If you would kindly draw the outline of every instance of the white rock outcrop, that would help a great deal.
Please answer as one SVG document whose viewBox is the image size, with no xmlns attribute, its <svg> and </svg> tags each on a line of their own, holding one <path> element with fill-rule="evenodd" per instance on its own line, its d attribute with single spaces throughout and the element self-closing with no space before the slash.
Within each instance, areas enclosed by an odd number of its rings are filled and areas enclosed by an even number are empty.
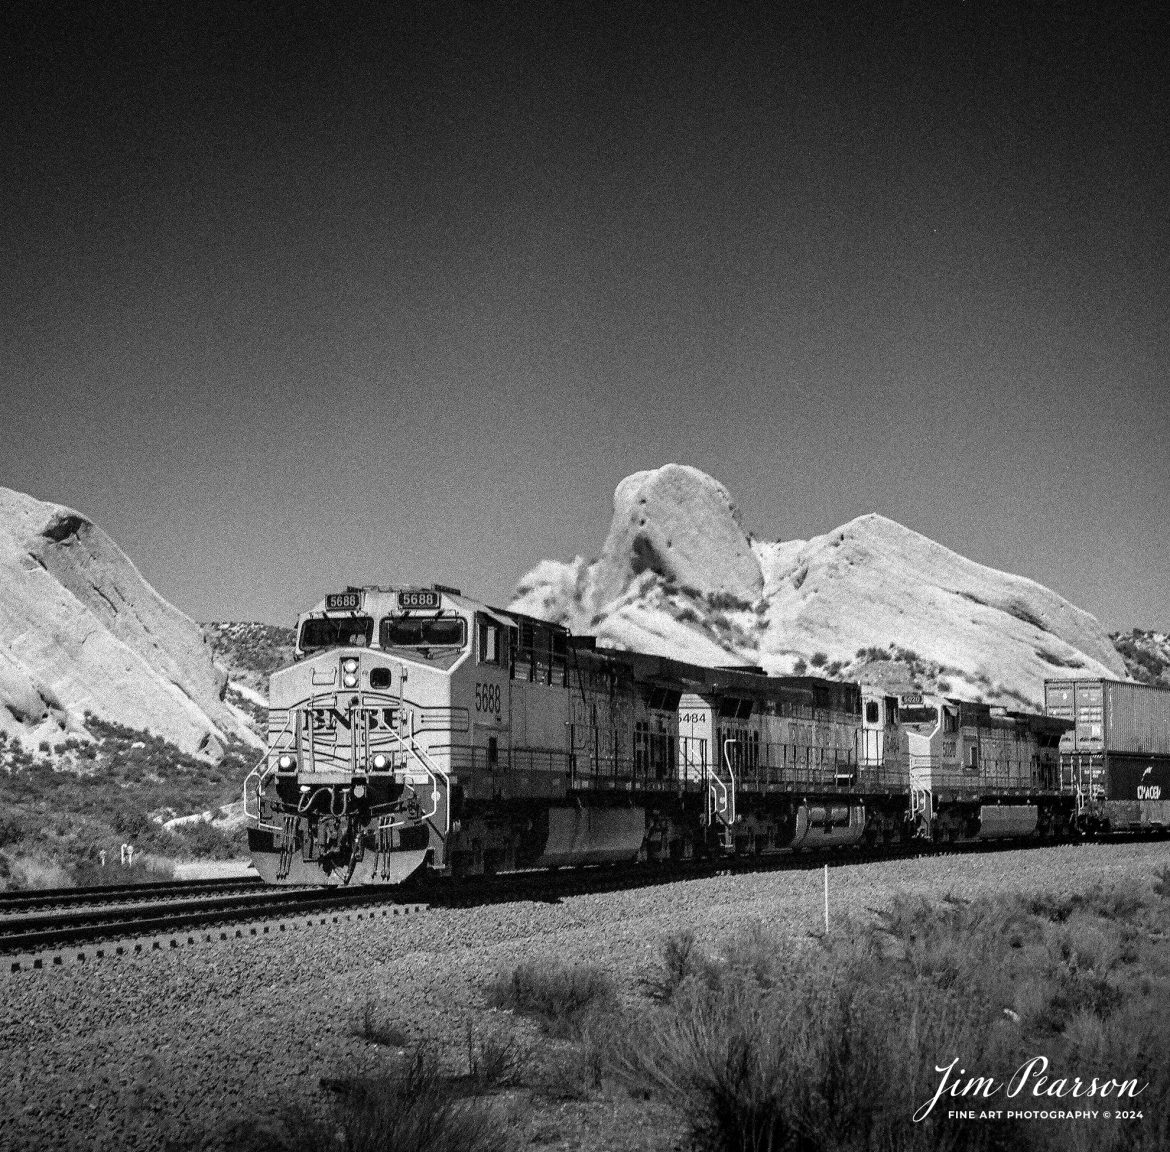
<svg viewBox="0 0 1170 1152">
<path fill-rule="evenodd" d="M 85 712 L 161 735 L 185 750 L 215 756 L 229 735 L 257 743 L 237 713 L 223 701 L 225 676 L 215 667 L 198 625 L 156 593 L 107 534 L 78 512 L 0 487 L 0 728 L 26 744 L 57 740 L 66 732 L 83 734 Z"/>
<path fill-rule="evenodd" d="M 694 467 L 670 464 L 656 470 L 638 472 L 621 481 L 615 493 L 613 521 L 598 565 L 594 570 L 591 591 L 595 607 L 600 608 L 620 597 L 636 577 L 649 570 L 667 584 L 692 589 L 702 594 L 723 594 L 752 602 L 763 590 L 762 572 L 740 523 L 739 512 L 724 486 Z"/>
<path fill-rule="evenodd" d="M 1070 675 L 1126 678 L 1125 665 L 1096 619 L 1035 581 L 980 565 L 881 515 L 865 515 L 810 541 L 761 542 L 749 540 L 726 488 L 695 468 L 671 465 L 624 479 L 614 495 L 614 520 L 599 560 L 544 561 L 520 581 L 512 607 L 598 637 L 603 646 L 649 651 L 703 664 L 755 663 L 776 674 L 791 673 L 803 661 L 851 678 L 905 681 L 974 699 L 1039 708 L 1044 678 Z M 894 660 L 879 659 L 874 649 L 887 650 Z"/>
<path fill-rule="evenodd" d="M 768 622 L 759 639 L 760 664 L 778 671 L 788 671 L 796 659 L 820 652 L 831 662 L 854 663 L 861 647 L 912 650 L 924 664 L 935 664 L 957 695 L 1040 707 L 1043 679 L 1068 675 L 1126 677 L 1124 662 L 1095 618 L 1037 582 L 979 564 L 883 516 L 870 513 L 808 542 L 791 542 L 763 555 Z"/>
</svg>

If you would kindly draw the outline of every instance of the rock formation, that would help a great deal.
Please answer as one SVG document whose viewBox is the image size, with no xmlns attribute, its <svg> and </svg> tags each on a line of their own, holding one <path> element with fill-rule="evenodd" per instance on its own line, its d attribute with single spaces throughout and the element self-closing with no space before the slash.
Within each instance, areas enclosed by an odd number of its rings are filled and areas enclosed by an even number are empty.
<svg viewBox="0 0 1170 1152">
<path fill-rule="evenodd" d="M 225 675 L 216 669 L 198 626 L 155 592 L 115 543 L 86 517 L 73 510 L 0 487 L 0 729 L 31 746 L 85 731 L 85 712 L 166 737 L 185 750 L 215 756 L 230 735 L 256 743 L 239 714 L 223 701 Z"/>
<path fill-rule="evenodd" d="M 1044 677 L 1075 675 L 1126 677 L 1124 662 L 1095 618 L 1034 581 L 980 565 L 883 516 L 865 515 L 810 541 L 763 542 L 750 540 L 724 487 L 694 468 L 671 465 L 624 479 L 615 492 L 613 524 L 598 561 L 543 562 L 521 580 L 512 607 L 596 636 L 601 645 L 654 652 L 704 664 L 754 663 L 777 675 L 807 669 L 902 688 L 918 687 L 1015 707 L 1039 707 Z"/>
</svg>

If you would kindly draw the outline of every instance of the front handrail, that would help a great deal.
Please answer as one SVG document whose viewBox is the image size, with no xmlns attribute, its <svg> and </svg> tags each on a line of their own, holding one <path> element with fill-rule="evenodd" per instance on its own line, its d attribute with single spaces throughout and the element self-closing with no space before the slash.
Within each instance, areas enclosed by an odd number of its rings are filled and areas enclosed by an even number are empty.
<svg viewBox="0 0 1170 1152">
<path fill-rule="evenodd" d="M 408 756 L 413 755 L 426 774 L 431 785 L 430 799 L 432 805 L 430 811 L 422 812 L 417 819 L 428 821 L 434 817 L 439 810 L 441 795 L 439 788 L 440 778 L 447 791 L 448 803 L 444 806 L 442 835 L 446 836 L 450 830 L 450 800 L 451 788 L 450 775 L 442 769 L 416 741 L 414 730 L 414 712 L 410 711 L 410 735 L 404 738 L 402 730 L 402 715 L 400 711 L 399 728 L 390 734 L 400 744 Z M 377 825 L 378 831 L 405 826 L 412 821 L 404 819 L 399 820 L 392 814 L 379 818 Z M 406 783 L 414 791 L 414 784 Z"/>
<path fill-rule="evenodd" d="M 288 731 L 294 710 L 290 709 L 286 716 L 285 725 L 267 745 L 261 759 L 246 776 L 243 787 L 243 802 L 245 818 L 254 821 L 257 828 L 277 832 L 281 831 L 280 825 L 262 822 L 260 800 L 264 784 L 276 771 L 276 766 L 267 764 L 275 746 Z M 254 780 L 255 793 L 255 812 L 249 811 L 249 784 Z"/>
</svg>

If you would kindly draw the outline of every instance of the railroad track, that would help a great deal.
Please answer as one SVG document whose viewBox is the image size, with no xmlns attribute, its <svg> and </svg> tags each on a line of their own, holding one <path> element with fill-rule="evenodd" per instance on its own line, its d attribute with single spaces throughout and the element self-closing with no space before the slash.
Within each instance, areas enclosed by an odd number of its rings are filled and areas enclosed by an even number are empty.
<svg viewBox="0 0 1170 1152">
<path fill-rule="evenodd" d="M 162 898 L 182 898 L 207 896 L 260 889 L 261 883 L 258 877 L 232 877 L 226 878 L 84 887 L 21 890 L 0 893 L 0 917 L 15 913 L 46 909 L 105 904 L 123 904 L 141 901 L 156 901 Z"/>
<path fill-rule="evenodd" d="M 728 858 L 509 873 L 456 880 L 445 877 L 424 877 L 396 887 L 362 886 L 351 888 L 274 888 L 243 880 L 244 891 L 224 891 L 233 881 L 197 882 L 134 886 L 133 904 L 110 904 L 107 890 L 69 890 L 45 894 L 71 898 L 74 906 L 39 914 L 11 914 L 11 909 L 0 904 L 0 954 L 33 953 L 50 949 L 91 945 L 130 937 L 185 932 L 228 924 L 343 911 L 364 906 L 400 905 L 454 908 L 517 901 L 557 902 L 569 896 L 609 892 L 737 874 L 815 870 L 931 856 L 987 855 L 1024 848 L 1084 843 L 1080 839 L 1027 843 L 1007 840 L 954 844 L 911 843 L 867 849 L 855 847 L 790 855 Z M 199 886 L 218 890 L 211 896 L 192 892 Z M 1164 839 L 1162 833 L 1125 839 Z"/>
<path fill-rule="evenodd" d="M 210 896 L 165 899 L 115 905 L 106 903 L 39 914 L 0 915 L 0 954 L 11 955 L 96 944 L 130 937 L 184 932 L 235 923 L 347 909 L 362 905 L 404 902 L 397 889 L 362 888 L 294 889 L 270 888 L 253 885 L 259 890 Z"/>
</svg>

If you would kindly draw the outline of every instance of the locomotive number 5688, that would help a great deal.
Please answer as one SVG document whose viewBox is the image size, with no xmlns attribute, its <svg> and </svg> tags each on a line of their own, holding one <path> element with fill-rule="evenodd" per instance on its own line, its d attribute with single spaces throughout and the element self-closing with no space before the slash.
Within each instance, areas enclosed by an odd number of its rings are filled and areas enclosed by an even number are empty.
<svg viewBox="0 0 1170 1152">
<path fill-rule="evenodd" d="M 492 713 L 499 717 L 501 710 L 501 690 L 500 685 L 476 683 L 475 688 L 476 712 L 483 712 Z"/>
</svg>

